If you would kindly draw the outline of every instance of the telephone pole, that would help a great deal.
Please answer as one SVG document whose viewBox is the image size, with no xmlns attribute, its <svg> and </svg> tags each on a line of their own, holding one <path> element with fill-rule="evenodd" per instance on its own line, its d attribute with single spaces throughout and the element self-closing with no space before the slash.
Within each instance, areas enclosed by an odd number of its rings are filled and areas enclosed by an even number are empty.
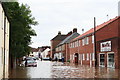
<svg viewBox="0 0 120 80">
<path fill-rule="evenodd" d="M 94 48 L 95 60 L 95 68 L 97 65 L 97 59 L 96 46 L 96 18 L 94 16 Z"/>
</svg>

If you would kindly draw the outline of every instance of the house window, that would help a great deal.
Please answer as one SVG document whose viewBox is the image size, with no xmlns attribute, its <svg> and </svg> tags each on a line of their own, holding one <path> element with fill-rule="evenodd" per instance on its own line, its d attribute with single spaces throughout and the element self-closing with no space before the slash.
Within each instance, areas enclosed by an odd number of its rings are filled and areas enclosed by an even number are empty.
<svg viewBox="0 0 120 80">
<path fill-rule="evenodd" d="M 77 47 L 77 41 L 75 41 L 75 47 Z"/>
<path fill-rule="evenodd" d="M 78 48 L 78 43 L 79 43 L 77 39 L 77 46 Z"/>
<path fill-rule="evenodd" d="M 87 54 L 87 60 L 89 60 L 89 54 Z"/>
<path fill-rule="evenodd" d="M 69 48 L 71 48 L 71 44 L 69 42 Z"/>
<path fill-rule="evenodd" d="M 73 45 L 73 49 L 74 47 L 74 41 L 72 45 Z"/>
<path fill-rule="evenodd" d="M 92 35 L 92 43 L 94 43 L 94 35 Z"/>
<path fill-rule="evenodd" d="M 87 42 L 85 42 L 87 46 L 88 43 L 89 45 L 89 36 L 88 38 L 87 36 L 85 41 Z"/>
<path fill-rule="evenodd" d="M 83 58 L 81 59 L 85 60 L 85 54 L 83 53 L 82 57 L 83 55 Z"/>
<path fill-rule="evenodd" d="M 80 46 L 80 39 L 78 42 L 78 46 Z"/>
<path fill-rule="evenodd" d="M 88 45 L 89 43 L 89 37 L 84 37 L 86 38 L 82 39 L 82 45 L 85 46 L 83 45 Z"/>
<path fill-rule="evenodd" d="M 65 45 L 60 46 L 62 47 L 62 50 L 65 50 Z"/>
<path fill-rule="evenodd" d="M 73 61 L 74 59 L 74 54 L 73 56 Z"/>
<path fill-rule="evenodd" d="M 82 44 L 84 47 L 85 43 L 84 45 L 85 42 L 83 38 L 82 40 Z"/>
<path fill-rule="evenodd" d="M 74 47 L 76 47 L 76 40 L 74 43 Z"/>
</svg>

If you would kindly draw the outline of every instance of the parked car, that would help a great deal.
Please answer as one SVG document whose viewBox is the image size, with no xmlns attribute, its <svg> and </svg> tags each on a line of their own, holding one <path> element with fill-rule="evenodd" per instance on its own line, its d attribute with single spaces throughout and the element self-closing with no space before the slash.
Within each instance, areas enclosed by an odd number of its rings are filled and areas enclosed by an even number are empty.
<svg viewBox="0 0 120 80">
<path fill-rule="evenodd" d="M 51 58 L 49 57 L 45 57 L 47 58 L 43 58 L 43 60 L 49 60 L 50 62 Z"/>
<path fill-rule="evenodd" d="M 34 66 L 32 67 L 37 67 L 37 62 L 34 60 L 27 60 L 27 63 L 24 65 L 27 67 Z"/>
</svg>

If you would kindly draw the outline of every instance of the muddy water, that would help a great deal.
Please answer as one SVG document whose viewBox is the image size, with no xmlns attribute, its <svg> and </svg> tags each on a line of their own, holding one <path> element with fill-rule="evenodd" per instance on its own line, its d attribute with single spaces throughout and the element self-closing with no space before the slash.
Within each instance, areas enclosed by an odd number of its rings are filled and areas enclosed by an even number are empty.
<svg viewBox="0 0 120 80">
<path fill-rule="evenodd" d="M 120 76 L 120 70 L 111 68 L 105 68 L 101 67 L 97 68 L 88 66 L 84 66 L 72 64 L 64 64 L 60 62 L 56 62 L 44 61 L 39 61 L 37 62 L 38 66 L 36 67 L 17 67 L 17 68 L 12 70 L 10 74 L 10 78 L 119 78 Z"/>
</svg>

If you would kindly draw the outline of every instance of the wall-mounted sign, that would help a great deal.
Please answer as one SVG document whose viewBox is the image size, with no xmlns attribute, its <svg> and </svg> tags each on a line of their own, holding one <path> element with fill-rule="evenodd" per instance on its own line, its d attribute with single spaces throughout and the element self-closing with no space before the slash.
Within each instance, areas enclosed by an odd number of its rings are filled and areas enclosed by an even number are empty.
<svg viewBox="0 0 120 80">
<path fill-rule="evenodd" d="M 100 44 L 100 48 L 101 52 L 107 51 L 111 51 L 111 41 L 105 41 L 107 42 L 103 42 Z"/>
</svg>

